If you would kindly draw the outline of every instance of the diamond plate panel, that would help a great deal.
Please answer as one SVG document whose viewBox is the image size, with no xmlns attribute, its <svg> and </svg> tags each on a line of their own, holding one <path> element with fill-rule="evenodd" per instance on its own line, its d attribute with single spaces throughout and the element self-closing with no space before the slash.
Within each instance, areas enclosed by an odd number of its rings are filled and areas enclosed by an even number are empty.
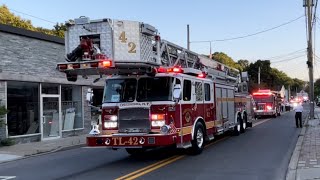
<svg viewBox="0 0 320 180">
<path fill-rule="evenodd" d="M 155 52 L 154 52 L 152 47 L 153 43 L 152 45 L 152 40 L 149 36 L 142 34 L 141 35 L 140 41 L 141 47 L 141 57 L 142 61 L 152 63 L 156 63 L 155 54 Z"/>
<path fill-rule="evenodd" d="M 129 21 L 123 21 L 115 20 L 114 23 L 114 60 L 117 62 L 140 62 L 142 61 L 140 57 L 140 26 L 139 22 Z M 119 37 L 122 36 L 122 38 Z M 124 39 L 125 36 L 125 41 Z"/>
<path fill-rule="evenodd" d="M 66 41 L 66 47 L 66 53 L 70 53 L 71 52 L 79 45 L 81 36 L 90 35 L 100 35 L 100 48 L 101 52 L 107 55 L 108 57 L 113 58 L 113 54 L 112 53 L 113 47 L 112 30 L 111 25 L 107 22 L 96 22 L 98 23 L 93 23 L 82 25 L 76 25 L 69 27 L 68 31 L 68 35 L 65 41 Z"/>
</svg>

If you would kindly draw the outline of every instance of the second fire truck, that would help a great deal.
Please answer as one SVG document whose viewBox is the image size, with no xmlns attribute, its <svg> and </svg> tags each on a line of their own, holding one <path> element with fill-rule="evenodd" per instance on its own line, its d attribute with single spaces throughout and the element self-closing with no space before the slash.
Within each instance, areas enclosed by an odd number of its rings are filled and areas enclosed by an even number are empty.
<svg viewBox="0 0 320 180">
<path fill-rule="evenodd" d="M 246 73 L 241 73 L 237 70 L 188 50 L 170 42 L 161 39 L 157 30 L 153 26 L 141 22 L 105 19 L 93 21 L 86 17 L 82 17 L 68 24 L 66 35 L 67 63 L 61 63 L 56 66 L 58 70 L 65 73 L 69 81 L 76 81 L 79 75 L 86 77 L 90 75 L 106 76 L 105 83 L 102 108 L 101 124 L 99 129 L 93 129 L 87 139 L 87 147 L 108 147 L 114 149 L 125 148 L 129 154 L 135 154 L 143 152 L 147 149 L 157 147 L 174 145 L 178 148 L 190 148 L 195 155 L 202 152 L 205 142 L 211 140 L 216 136 L 230 131 L 237 135 L 246 131 L 247 127 L 252 127 L 253 113 L 252 97 L 247 92 L 247 78 Z"/>
<path fill-rule="evenodd" d="M 270 116 L 275 117 L 280 116 L 281 100 L 280 94 L 276 92 L 274 92 L 269 89 L 264 89 L 266 90 L 258 90 L 257 92 L 253 93 L 253 97 L 255 102 L 254 112 L 256 117 Z"/>
</svg>

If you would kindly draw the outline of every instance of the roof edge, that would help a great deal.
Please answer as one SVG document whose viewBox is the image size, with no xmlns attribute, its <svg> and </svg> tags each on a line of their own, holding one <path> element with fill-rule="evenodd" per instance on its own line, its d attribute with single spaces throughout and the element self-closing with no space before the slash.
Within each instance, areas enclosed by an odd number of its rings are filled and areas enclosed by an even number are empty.
<svg viewBox="0 0 320 180">
<path fill-rule="evenodd" d="M 27 37 L 37 39 L 46 41 L 55 43 L 64 45 L 65 44 L 64 39 L 56 36 L 49 35 L 39 32 L 37 32 L 16 27 L 8 25 L 2 24 L 0 24 L 0 32 L 3 32 L 18 35 Z"/>
</svg>

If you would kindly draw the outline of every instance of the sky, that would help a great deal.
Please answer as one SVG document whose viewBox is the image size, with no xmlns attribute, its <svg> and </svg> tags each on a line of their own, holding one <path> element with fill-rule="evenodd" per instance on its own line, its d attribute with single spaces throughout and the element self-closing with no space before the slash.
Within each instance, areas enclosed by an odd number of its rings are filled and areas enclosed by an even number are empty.
<svg viewBox="0 0 320 180">
<path fill-rule="evenodd" d="M 162 38 L 184 47 L 187 47 L 187 23 L 190 27 L 190 43 L 191 50 L 200 54 L 209 54 L 210 50 L 210 42 L 199 43 L 195 41 L 211 41 L 212 48 L 212 52 L 224 52 L 234 60 L 245 59 L 254 62 L 259 59 L 263 60 L 268 59 L 271 61 L 271 66 L 286 73 L 290 77 L 305 80 L 309 79 L 307 66 L 306 63 L 307 59 L 306 52 L 307 45 L 306 28 L 306 20 L 304 16 L 305 12 L 303 5 L 303 0 L 231 0 L 227 1 L 221 0 L 161 0 L 156 1 L 146 0 L 93 0 L 89 1 L 69 0 L 54 0 L 49 1 L 37 0 L 0 0 L 0 5 L 6 5 L 14 14 L 26 19 L 31 20 L 34 26 L 47 28 L 51 29 L 56 22 L 63 23 L 68 20 L 82 16 L 86 16 L 92 19 L 98 19 L 107 18 L 140 21 L 150 24 L 157 28 Z M 298 19 L 290 23 L 266 32 L 244 38 L 225 41 L 212 41 L 238 37 L 245 36 L 270 29 L 293 20 Z M 316 79 L 320 78 L 320 58 L 315 58 L 314 77 Z M 315 37 L 315 54 L 319 57 L 317 41 L 318 33 L 320 29 L 320 25 L 316 23 L 314 35 Z"/>
</svg>

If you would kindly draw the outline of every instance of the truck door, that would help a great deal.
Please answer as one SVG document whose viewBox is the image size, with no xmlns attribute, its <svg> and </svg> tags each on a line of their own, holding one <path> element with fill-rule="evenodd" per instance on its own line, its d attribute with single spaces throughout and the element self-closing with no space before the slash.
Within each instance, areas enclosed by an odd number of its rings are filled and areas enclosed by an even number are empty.
<svg viewBox="0 0 320 180">
<path fill-rule="evenodd" d="M 200 117 L 204 118 L 205 117 L 204 112 L 205 114 L 204 99 L 204 94 L 203 85 L 203 81 L 200 81 L 196 80 L 195 83 L 195 99 L 195 103 L 193 109 L 194 117 L 196 118 Z"/>
<path fill-rule="evenodd" d="M 213 97 L 214 92 L 213 89 L 213 83 L 205 82 L 205 80 L 203 84 L 204 90 L 204 105 L 203 111 L 204 109 L 204 115 L 203 117 L 206 124 L 206 128 L 208 129 L 207 134 L 211 134 L 214 133 L 212 128 L 214 127 L 214 119 L 215 113 Z"/>
<path fill-rule="evenodd" d="M 194 120 L 194 115 L 193 108 L 195 105 L 194 89 L 192 84 L 194 84 L 191 79 L 185 78 L 183 78 L 183 88 L 182 95 L 181 108 L 182 116 L 181 120 L 182 128 L 182 134 L 184 135 L 191 134 L 193 122 Z"/>
</svg>

